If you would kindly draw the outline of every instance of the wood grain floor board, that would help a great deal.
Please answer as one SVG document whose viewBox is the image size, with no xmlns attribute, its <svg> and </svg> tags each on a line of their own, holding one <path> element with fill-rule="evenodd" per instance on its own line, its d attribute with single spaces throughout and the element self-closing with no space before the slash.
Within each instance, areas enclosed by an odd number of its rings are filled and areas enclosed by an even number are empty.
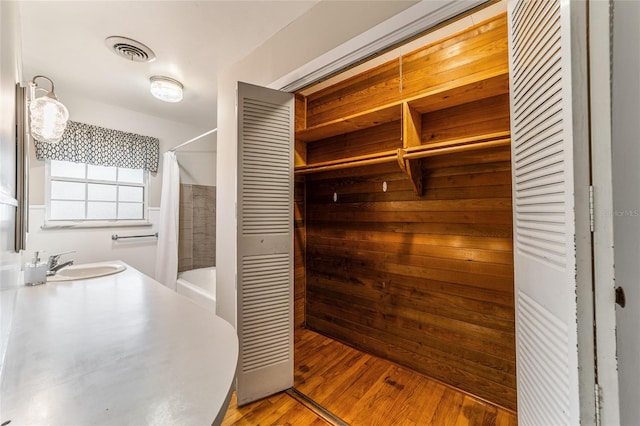
<svg viewBox="0 0 640 426">
<path fill-rule="evenodd" d="M 428 424 L 447 426 L 453 426 L 455 425 L 461 410 L 465 395 L 460 392 L 458 392 L 451 388 L 445 390 L 433 416 L 430 420 Z"/>
<path fill-rule="evenodd" d="M 415 406 L 417 409 L 411 412 L 408 417 L 414 424 L 421 425 L 429 424 L 435 413 L 439 403 L 444 393 L 448 388 L 444 385 L 427 381 L 423 381 L 422 385 L 424 389 L 422 395 L 429 395 L 429 398 L 420 398 L 415 402 Z"/>
<path fill-rule="evenodd" d="M 406 370 L 411 374 L 411 378 L 406 382 L 403 391 L 399 393 L 394 412 L 388 414 L 389 419 L 394 423 L 401 424 L 406 420 L 415 424 L 420 424 L 420 416 L 427 412 L 433 413 L 437 405 L 436 403 L 440 398 L 445 389 L 445 386 L 430 380 L 425 380 L 424 376 L 417 374 L 410 370 Z"/>
<path fill-rule="evenodd" d="M 496 415 L 496 420 L 495 425 L 498 426 L 516 426 L 518 425 L 517 418 L 509 413 L 509 412 L 498 410 L 498 411 Z"/>
<path fill-rule="evenodd" d="M 295 383 L 296 389 L 347 423 L 354 426 L 394 426 L 398 425 L 415 426 L 433 425 L 470 426 L 517 426 L 517 417 L 510 411 L 499 408 L 392 362 L 367 354 L 330 338 L 306 329 L 295 329 Z M 258 426 L 277 425 L 323 426 L 330 424 L 297 400 L 283 392 L 238 408 L 234 394 L 222 425 Z"/>
<path fill-rule="evenodd" d="M 484 424 L 485 418 L 487 415 L 491 418 L 495 419 L 496 408 L 482 403 L 469 396 L 465 396 L 461 409 L 455 424 L 457 426 L 471 426 Z"/>
<path fill-rule="evenodd" d="M 236 398 L 234 393 L 227 412 L 222 423 L 223 426 L 254 426 L 287 425 L 296 426 L 300 425 L 311 426 L 326 426 L 330 424 L 305 407 L 294 399 L 284 393 L 280 393 L 241 407 L 237 406 Z"/>
<path fill-rule="evenodd" d="M 384 377 L 380 377 L 361 399 L 357 404 L 363 408 L 358 410 L 357 414 L 353 419 L 351 423 L 356 424 L 365 424 L 373 420 L 372 424 L 382 425 L 387 424 L 396 424 L 404 417 L 409 404 L 407 400 L 411 391 L 409 387 L 412 374 L 409 370 L 398 366 L 394 366 L 388 370 Z"/>
<path fill-rule="evenodd" d="M 313 399 L 319 403 L 324 404 L 327 398 L 333 397 L 338 398 L 348 385 L 344 383 L 352 380 L 351 376 L 345 376 L 343 373 L 344 369 L 338 366 L 342 363 L 347 364 L 355 371 L 359 371 L 365 368 L 366 357 L 362 356 L 358 357 L 349 356 L 349 354 L 345 354 L 341 357 L 331 358 L 337 364 L 328 364 L 316 372 L 313 370 L 307 370 L 310 374 L 304 378 L 297 372 L 295 385 L 297 389 L 307 395 L 314 395 Z"/>
<path fill-rule="evenodd" d="M 351 383 L 339 390 L 331 393 L 323 400 L 319 401 L 321 404 L 349 423 L 351 423 L 360 410 L 366 410 L 365 405 L 362 400 L 367 391 L 372 387 L 381 376 L 385 375 L 391 367 L 388 363 L 380 362 L 380 359 L 370 358 L 365 363 L 355 374 Z M 315 395 L 311 393 L 310 397 L 315 400 Z M 331 386 L 328 382 L 324 388 Z"/>
</svg>

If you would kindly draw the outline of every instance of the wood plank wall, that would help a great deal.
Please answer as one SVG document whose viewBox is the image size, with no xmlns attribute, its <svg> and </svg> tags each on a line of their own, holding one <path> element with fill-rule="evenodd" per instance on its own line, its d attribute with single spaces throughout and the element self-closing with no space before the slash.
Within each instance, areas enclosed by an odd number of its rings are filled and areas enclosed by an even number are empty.
<svg viewBox="0 0 640 426">
<path fill-rule="evenodd" d="M 400 60 L 394 60 L 376 67 L 357 77 L 341 82 L 309 95 L 306 101 L 306 126 L 310 127 L 353 114 L 355 105 L 357 105 L 357 111 L 364 111 L 378 106 L 400 101 L 401 97 L 400 72 Z"/>
<path fill-rule="evenodd" d="M 382 356 L 506 408 L 516 410 L 511 179 L 509 146 L 422 159 L 423 196 L 416 195 L 406 175 L 394 163 L 307 174 L 304 183 L 304 208 L 299 205 L 300 197 L 296 196 L 296 211 L 307 213 L 298 230 L 306 232 L 306 247 L 297 249 L 297 257 L 304 251 L 306 258 L 301 270 L 296 269 L 296 284 L 304 280 L 307 290 L 299 295 L 306 303 L 306 326 L 361 349 Z M 505 14 L 331 87 L 319 91 L 297 102 L 297 107 L 306 109 L 305 126 L 316 125 L 395 100 L 399 96 L 413 96 L 456 79 L 464 80 L 482 71 L 507 70 L 507 39 Z M 502 94 L 422 115 L 421 145 L 488 133 L 510 131 L 508 95 Z M 306 160 L 312 163 L 402 146 L 401 123 L 396 122 L 304 145 Z"/>
<path fill-rule="evenodd" d="M 448 85 L 452 81 L 472 78 L 476 75 L 480 75 L 503 70 L 508 68 L 508 43 L 506 21 L 506 13 L 446 39 L 424 47 L 401 57 L 402 63 L 402 98 L 409 98 L 419 95 L 427 89 L 433 89 L 443 85 Z"/>
<path fill-rule="evenodd" d="M 488 152 L 430 158 L 423 167 L 425 195 L 417 198 L 404 174 L 388 166 L 386 170 L 379 168 L 373 173 L 360 169 L 357 175 L 307 181 L 307 262 L 306 267 L 307 301 L 306 321 L 308 326 L 354 346 L 387 358 L 505 407 L 515 409 L 515 375 L 511 188 L 510 181 L 510 153 L 508 147 Z M 332 202 L 333 192 L 338 193 L 338 202 Z M 388 188 L 386 193 L 381 190 L 385 180 Z"/>
<path fill-rule="evenodd" d="M 402 147 L 401 130 L 400 120 L 384 124 L 325 139 L 320 141 L 307 143 L 307 163 L 318 163 L 351 156 L 365 155 L 383 151 L 395 150 Z"/>
<path fill-rule="evenodd" d="M 509 105 L 508 93 L 449 108 L 428 113 L 422 115 L 422 129 L 421 140 L 423 144 L 436 143 L 469 136 L 475 134 L 488 134 L 495 131 L 504 130 L 508 131 L 510 126 Z"/>
</svg>

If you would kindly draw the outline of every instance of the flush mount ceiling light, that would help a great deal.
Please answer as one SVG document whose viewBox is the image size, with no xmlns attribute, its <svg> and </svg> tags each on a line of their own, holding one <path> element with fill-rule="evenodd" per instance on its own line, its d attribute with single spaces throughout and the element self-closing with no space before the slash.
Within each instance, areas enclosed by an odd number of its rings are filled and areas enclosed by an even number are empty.
<svg viewBox="0 0 640 426">
<path fill-rule="evenodd" d="M 163 101 L 172 103 L 179 102 L 183 99 L 183 85 L 178 81 L 169 77 L 157 76 L 150 77 L 151 84 L 150 89 L 152 95 L 158 99 Z"/>
<path fill-rule="evenodd" d="M 31 135 L 36 139 L 43 142 L 54 143 L 59 142 L 65 129 L 69 115 L 67 108 L 61 103 L 57 99 L 54 92 L 54 85 L 51 79 L 41 75 L 35 76 L 29 83 L 30 91 L 30 102 L 29 106 L 30 116 L 30 127 Z M 50 92 L 39 86 L 35 80 L 44 79 L 50 83 L 51 87 Z M 36 98 L 36 90 L 42 90 L 46 92 L 43 96 Z"/>
</svg>

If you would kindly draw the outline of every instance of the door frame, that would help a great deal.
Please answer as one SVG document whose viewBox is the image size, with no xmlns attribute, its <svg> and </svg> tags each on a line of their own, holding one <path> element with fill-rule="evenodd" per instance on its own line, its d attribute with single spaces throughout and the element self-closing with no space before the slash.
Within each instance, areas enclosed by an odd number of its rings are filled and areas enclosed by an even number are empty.
<svg viewBox="0 0 640 426">
<path fill-rule="evenodd" d="M 597 423 L 611 425 L 620 424 L 618 378 L 616 350 L 616 328 L 613 224 L 613 183 L 611 103 L 611 74 L 610 61 L 602 58 L 611 58 L 610 31 L 610 6 L 608 1 L 589 0 L 589 31 L 589 73 L 591 169 L 592 195 L 592 222 L 594 291 L 594 330 L 597 379 L 596 387 Z"/>
</svg>

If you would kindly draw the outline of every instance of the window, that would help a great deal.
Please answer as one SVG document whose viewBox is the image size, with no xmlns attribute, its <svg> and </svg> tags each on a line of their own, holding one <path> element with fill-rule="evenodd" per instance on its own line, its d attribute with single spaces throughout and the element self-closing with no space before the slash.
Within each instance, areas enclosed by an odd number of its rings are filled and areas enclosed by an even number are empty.
<svg viewBox="0 0 640 426">
<path fill-rule="evenodd" d="M 68 221 L 89 223 L 95 221 L 138 221 L 147 219 L 148 179 L 148 171 L 141 169 L 134 169 L 119 167 L 110 167 L 56 160 L 47 160 L 47 222 L 55 224 Z"/>
</svg>

